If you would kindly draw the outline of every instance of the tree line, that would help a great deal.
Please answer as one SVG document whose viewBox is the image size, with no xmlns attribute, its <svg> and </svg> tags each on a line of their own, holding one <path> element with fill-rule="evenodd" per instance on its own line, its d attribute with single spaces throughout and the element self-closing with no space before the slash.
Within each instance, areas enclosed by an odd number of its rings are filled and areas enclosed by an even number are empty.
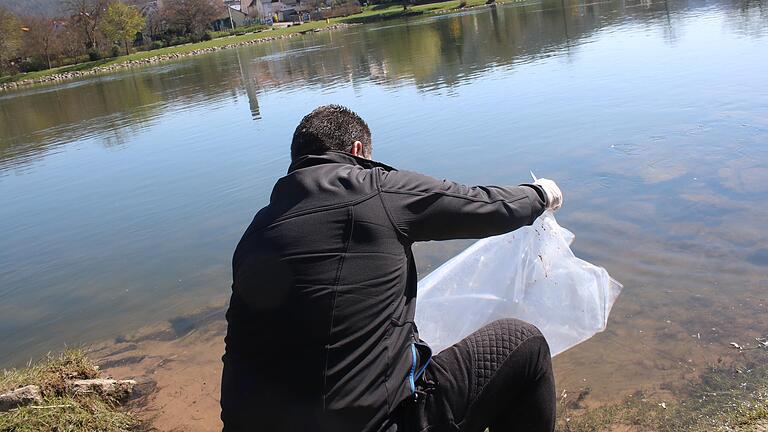
<svg viewBox="0 0 768 432">
<path fill-rule="evenodd" d="M 140 6 L 113 0 L 65 0 L 65 15 L 53 18 L 41 14 L 18 15 L 0 6 L 0 76 L 49 68 L 127 54 L 133 49 L 154 49 L 166 46 L 198 41 L 211 38 L 209 31 L 211 23 L 226 12 L 226 7 L 221 0 L 178 0 L 162 2 L 160 8 L 155 1 Z"/>
</svg>

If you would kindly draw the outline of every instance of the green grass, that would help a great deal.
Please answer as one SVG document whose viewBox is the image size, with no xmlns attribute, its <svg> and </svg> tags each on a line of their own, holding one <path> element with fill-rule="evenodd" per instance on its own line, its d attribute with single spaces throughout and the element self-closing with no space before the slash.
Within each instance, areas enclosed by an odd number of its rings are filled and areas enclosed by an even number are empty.
<svg viewBox="0 0 768 432">
<path fill-rule="evenodd" d="M 11 76 L 0 77 L 0 84 L 27 79 L 35 79 L 54 74 L 86 70 L 109 63 L 112 59 L 103 59 L 96 61 L 92 61 L 57 67 L 40 71 L 26 73 L 22 73 Z M 118 59 L 126 56 L 115 58 Z"/>
<path fill-rule="evenodd" d="M 461 2 L 458 0 L 452 0 L 436 3 L 432 3 L 413 6 L 405 10 L 400 4 L 382 5 L 376 5 L 365 7 L 361 13 L 344 17 L 336 18 L 337 22 L 356 23 L 364 23 L 387 19 L 399 18 L 401 17 L 421 15 L 440 12 L 456 11 L 461 10 Z M 486 4 L 486 0 L 467 0 L 465 8 L 470 7 L 478 6 Z"/>
<path fill-rule="evenodd" d="M 236 35 L 242 35 L 248 33 L 258 32 L 270 29 L 270 27 L 265 25 L 256 24 L 243 27 L 238 27 L 233 30 L 229 29 L 220 31 L 215 31 L 209 33 L 214 38 L 218 38 Z"/>
<path fill-rule="evenodd" d="M 83 395 L 73 396 L 66 393 L 66 380 L 96 378 L 99 374 L 97 369 L 81 350 L 69 350 L 57 356 L 49 356 L 40 362 L 21 369 L 4 370 L 0 376 L 0 393 L 33 384 L 40 386 L 43 397 L 43 404 L 23 407 L 0 414 L 0 432 L 43 432 L 47 431 L 66 432 L 70 431 L 87 432 L 129 432 L 150 430 L 148 426 L 132 414 L 120 408 L 118 402 L 96 395 Z"/>
<path fill-rule="evenodd" d="M 442 2 L 413 6 L 406 10 L 400 5 L 377 5 L 365 7 L 361 13 L 344 17 L 331 18 L 328 22 L 324 21 L 315 21 L 295 26 L 239 35 L 222 37 L 202 42 L 166 47 L 149 51 L 141 51 L 130 54 L 102 60 L 81 63 L 28 73 L 23 73 L 10 76 L 0 77 L 0 84 L 24 80 L 36 79 L 55 74 L 88 70 L 101 66 L 107 66 L 164 55 L 177 54 L 185 54 L 197 50 L 217 47 L 265 38 L 322 29 L 338 23 L 363 23 L 381 20 L 434 13 L 461 10 L 459 0 L 453 0 Z M 485 4 L 486 0 L 467 0 L 466 7 L 471 7 Z"/>
<path fill-rule="evenodd" d="M 763 353 L 760 357 L 744 364 L 730 366 L 712 365 L 699 379 L 672 391 L 679 397 L 679 402 L 659 400 L 651 396 L 639 393 L 626 398 L 621 402 L 592 409 L 583 409 L 580 398 L 567 397 L 559 402 L 556 432 L 591 432 L 612 430 L 618 425 L 634 427 L 630 430 L 664 432 L 746 431 L 759 430 L 758 426 L 768 426 L 768 353 Z"/>
</svg>

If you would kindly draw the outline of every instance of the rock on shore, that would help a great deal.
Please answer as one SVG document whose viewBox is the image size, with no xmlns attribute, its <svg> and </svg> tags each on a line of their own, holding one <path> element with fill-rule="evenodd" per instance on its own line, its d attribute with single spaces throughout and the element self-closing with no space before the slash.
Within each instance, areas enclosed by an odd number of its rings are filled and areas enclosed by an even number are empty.
<svg viewBox="0 0 768 432">
<path fill-rule="evenodd" d="M 4 412 L 18 407 L 33 404 L 37 404 L 42 403 L 43 400 L 39 386 L 35 385 L 28 385 L 0 395 L 0 412 Z"/>
<path fill-rule="evenodd" d="M 99 378 L 93 379 L 78 379 L 67 382 L 67 393 L 74 395 L 82 395 L 90 393 L 120 401 L 125 400 L 131 397 L 137 384 L 135 380 L 122 380 Z M 43 400 L 41 389 L 38 385 L 28 385 L 0 395 L 0 413 L 24 406 L 41 404 Z"/>
<path fill-rule="evenodd" d="M 130 397 L 136 384 L 136 380 L 119 380 L 111 379 L 98 378 L 94 379 L 85 379 L 75 380 L 69 383 L 73 395 L 88 393 L 94 393 L 119 400 L 123 400 Z"/>
</svg>

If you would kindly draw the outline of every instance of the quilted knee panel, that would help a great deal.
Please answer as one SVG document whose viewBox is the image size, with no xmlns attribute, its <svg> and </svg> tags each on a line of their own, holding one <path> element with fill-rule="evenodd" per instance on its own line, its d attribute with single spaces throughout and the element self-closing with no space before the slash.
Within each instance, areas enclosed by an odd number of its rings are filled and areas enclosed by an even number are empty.
<svg viewBox="0 0 768 432">
<path fill-rule="evenodd" d="M 512 352 L 523 342 L 533 336 L 540 336 L 541 332 L 534 326 L 525 322 L 514 319 L 501 319 L 493 322 L 481 328 L 467 338 L 474 365 L 472 392 L 472 398 L 476 398 L 488 382 L 492 379 L 496 372 Z"/>
</svg>

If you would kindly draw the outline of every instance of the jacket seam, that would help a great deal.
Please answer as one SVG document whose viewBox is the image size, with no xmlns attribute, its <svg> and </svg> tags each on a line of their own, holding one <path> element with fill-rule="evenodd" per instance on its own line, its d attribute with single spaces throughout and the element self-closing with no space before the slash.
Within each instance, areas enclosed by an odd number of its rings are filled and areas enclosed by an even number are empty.
<svg viewBox="0 0 768 432">
<path fill-rule="evenodd" d="M 501 202 L 513 203 L 529 197 L 525 194 L 510 200 L 501 198 L 493 200 L 475 198 L 460 194 L 456 194 L 442 191 L 420 192 L 400 191 L 398 190 L 382 189 L 382 193 L 388 193 L 401 194 L 415 196 L 426 196 L 431 194 L 435 194 L 454 198 L 463 199 L 469 201 L 489 204 L 493 204 Z"/>
<path fill-rule="evenodd" d="M 539 193 L 536 191 L 541 191 L 543 196 L 545 197 L 545 202 L 541 212 L 537 212 L 533 211 L 531 213 L 531 217 L 529 221 L 529 225 L 533 224 L 537 218 L 542 215 L 547 208 L 546 195 L 541 188 L 537 185 L 524 185 L 532 189 L 539 199 Z M 534 198 L 529 193 L 525 193 L 528 199 L 529 207 L 532 209 L 536 207 L 534 202 Z"/>
<path fill-rule="evenodd" d="M 543 212 L 537 215 L 535 211 L 531 211 L 531 217 L 529 221 L 529 225 L 533 224 L 535 221 Z M 534 208 L 534 204 L 532 198 L 529 196 L 527 196 L 529 206 L 532 210 Z"/>
<path fill-rule="evenodd" d="M 411 242 L 410 238 L 398 227 L 386 204 L 382 194 L 381 181 L 381 170 L 375 170 L 374 181 L 375 187 L 383 209 L 390 223 L 395 231 L 407 241 Z M 385 388 L 387 399 L 388 412 L 392 412 L 393 408 L 392 397 L 394 397 L 390 390 L 390 382 L 393 359 L 393 355 L 392 351 L 389 330 L 386 337 L 387 341 L 386 345 L 387 351 L 387 365 L 385 379 Z M 392 323 L 396 309 L 396 299 L 389 304 L 394 309 L 390 317 L 388 326 L 391 328 L 393 327 Z M 392 389 L 396 395 L 398 390 Z M 399 388 L 399 382 L 396 388 Z"/>
<path fill-rule="evenodd" d="M 400 229 L 390 211 L 383 196 L 383 192 L 385 191 L 381 186 L 380 172 L 377 172 L 377 174 L 375 177 L 375 183 L 382 206 L 387 217 L 389 221 L 397 233 L 407 240 L 412 243 L 412 241 L 409 236 Z"/>
<path fill-rule="evenodd" d="M 546 208 L 548 204 L 548 197 L 541 186 L 534 184 L 526 184 L 522 186 L 526 186 L 532 189 L 533 189 L 537 196 L 537 198 L 539 198 L 543 197 L 544 203 L 544 207 Z"/>
<path fill-rule="evenodd" d="M 297 217 L 329 210 L 357 205 L 375 196 L 379 191 L 374 191 L 357 199 L 314 208 L 298 211 L 286 214 L 273 220 L 268 226 L 278 223 Z"/>
<path fill-rule="evenodd" d="M 325 359 L 323 371 L 323 411 L 325 412 L 326 408 L 327 387 L 327 369 L 328 367 L 331 338 L 333 333 L 333 326 L 336 308 L 336 303 L 338 295 L 338 289 L 341 275 L 345 259 L 349 249 L 349 245 L 353 234 L 354 226 L 354 208 L 350 206 L 348 210 L 349 218 L 348 216 L 349 231 L 345 240 L 344 251 L 340 258 L 333 285 L 334 289 L 327 343 L 325 349 Z"/>
</svg>

